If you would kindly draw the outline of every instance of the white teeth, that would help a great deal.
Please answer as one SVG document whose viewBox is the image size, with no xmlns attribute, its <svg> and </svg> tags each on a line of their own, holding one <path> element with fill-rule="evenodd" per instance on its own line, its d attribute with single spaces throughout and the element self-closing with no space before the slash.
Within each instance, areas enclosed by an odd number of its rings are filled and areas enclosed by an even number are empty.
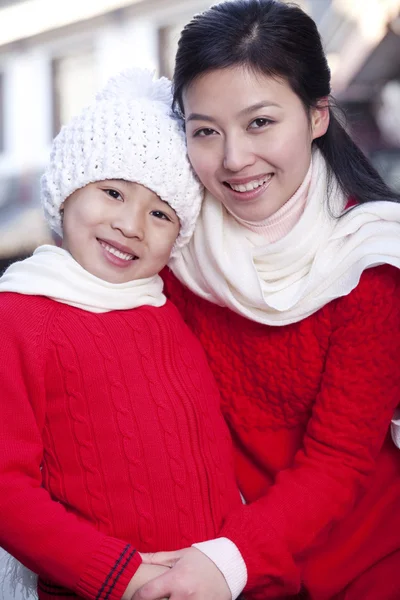
<svg viewBox="0 0 400 600">
<path fill-rule="evenodd" d="M 231 188 L 235 191 L 240 192 L 247 192 L 257 188 L 261 186 L 271 179 L 272 175 L 273 174 L 269 174 L 268 176 L 260 180 L 254 180 L 245 184 L 236 185 L 234 184 L 229 184 Z"/>
<path fill-rule="evenodd" d="M 103 248 L 105 248 L 107 251 L 121 259 L 127 261 L 132 260 L 137 257 L 134 256 L 134 255 L 122 252 L 113 247 L 103 242 L 100 242 Z"/>
</svg>

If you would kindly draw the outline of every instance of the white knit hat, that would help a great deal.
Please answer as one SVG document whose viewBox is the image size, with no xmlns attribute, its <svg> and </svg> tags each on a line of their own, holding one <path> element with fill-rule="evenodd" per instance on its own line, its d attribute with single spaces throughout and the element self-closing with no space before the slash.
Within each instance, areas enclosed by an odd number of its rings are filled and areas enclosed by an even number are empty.
<svg viewBox="0 0 400 600">
<path fill-rule="evenodd" d="M 187 157 L 186 141 L 182 123 L 171 111 L 172 97 L 170 81 L 165 78 L 155 79 L 150 71 L 139 69 L 130 69 L 111 79 L 103 90 L 97 95 L 94 103 L 64 126 L 53 142 L 49 165 L 41 179 L 42 202 L 46 218 L 51 228 L 62 237 L 62 226 L 60 208 L 65 199 L 75 191 L 93 182 L 111 179 L 120 179 L 141 184 L 150 189 L 173 208 L 179 217 L 181 226 L 179 235 L 174 247 L 174 251 L 186 244 L 192 235 L 203 197 L 203 188 L 194 173 Z"/>
</svg>

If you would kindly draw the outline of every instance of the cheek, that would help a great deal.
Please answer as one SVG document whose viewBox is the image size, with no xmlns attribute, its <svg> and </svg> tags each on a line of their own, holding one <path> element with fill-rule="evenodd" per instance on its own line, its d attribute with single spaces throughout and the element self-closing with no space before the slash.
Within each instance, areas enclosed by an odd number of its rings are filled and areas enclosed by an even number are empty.
<svg viewBox="0 0 400 600">
<path fill-rule="evenodd" d="M 153 239 L 152 250 L 153 256 L 158 258 L 162 260 L 168 259 L 171 253 L 174 244 L 178 236 L 179 228 L 172 230 L 174 231 L 163 229 L 165 228 L 161 227 L 153 231 Z"/>
<path fill-rule="evenodd" d="M 216 170 L 217 164 L 215 153 L 211 147 L 207 148 L 202 148 L 194 144 L 188 144 L 188 156 L 191 164 L 194 170 L 204 184 L 203 178 L 207 179 Z"/>
</svg>

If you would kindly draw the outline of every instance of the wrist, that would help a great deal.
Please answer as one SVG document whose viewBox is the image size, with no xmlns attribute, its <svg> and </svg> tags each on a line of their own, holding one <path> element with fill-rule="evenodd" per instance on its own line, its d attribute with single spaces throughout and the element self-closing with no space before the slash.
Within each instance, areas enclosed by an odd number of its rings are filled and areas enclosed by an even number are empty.
<svg viewBox="0 0 400 600">
<path fill-rule="evenodd" d="M 202 552 L 213 562 L 223 575 L 230 590 L 232 595 L 232 600 L 236 600 L 239 596 L 247 583 L 247 568 L 244 560 L 238 548 L 232 541 L 227 538 L 219 538 L 209 541 L 193 544 L 193 546 Z"/>
</svg>

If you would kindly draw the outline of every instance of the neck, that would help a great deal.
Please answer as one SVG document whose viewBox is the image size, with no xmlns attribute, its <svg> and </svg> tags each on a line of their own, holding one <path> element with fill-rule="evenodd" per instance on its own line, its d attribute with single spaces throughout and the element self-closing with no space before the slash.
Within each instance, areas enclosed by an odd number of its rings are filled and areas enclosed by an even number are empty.
<svg viewBox="0 0 400 600">
<path fill-rule="evenodd" d="M 262 236 L 267 243 L 272 243 L 281 239 L 289 233 L 297 223 L 304 211 L 307 201 L 312 173 L 312 162 L 311 162 L 307 173 L 302 183 L 295 193 L 291 197 L 279 210 L 263 221 L 252 222 L 243 220 L 233 215 L 236 220 L 248 229 Z"/>
</svg>

